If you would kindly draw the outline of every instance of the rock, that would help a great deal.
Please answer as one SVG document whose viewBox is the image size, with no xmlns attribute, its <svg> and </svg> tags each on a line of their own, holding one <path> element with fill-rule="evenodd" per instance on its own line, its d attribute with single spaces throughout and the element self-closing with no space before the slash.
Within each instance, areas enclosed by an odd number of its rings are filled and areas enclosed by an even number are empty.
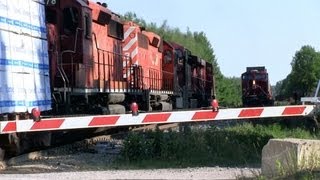
<svg viewBox="0 0 320 180">
<path fill-rule="evenodd" d="M 4 161 L 0 161 L 0 171 L 5 170 L 7 167 L 5 162 Z"/>
<path fill-rule="evenodd" d="M 7 169 L 6 168 L 6 163 L 4 162 L 5 150 L 4 151 L 1 147 L 0 149 L 0 171 L 3 170 Z"/>
<path fill-rule="evenodd" d="M 25 154 L 23 154 L 19 156 L 11 158 L 7 163 L 9 164 L 7 165 L 14 165 L 24 162 L 31 160 L 32 161 L 36 160 L 45 159 L 45 156 L 47 156 L 47 153 L 44 151 L 34 151 L 36 152 L 32 152 Z"/>
<path fill-rule="evenodd" d="M 304 170 L 310 171 L 311 170 L 320 169 L 320 140 L 293 139 L 270 139 L 268 144 L 263 147 L 262 154 L 262 160 L 261 169 L 262 175 L 269 177 L 275 177 L 291 175 L 297 172 Z"/>
</svg>

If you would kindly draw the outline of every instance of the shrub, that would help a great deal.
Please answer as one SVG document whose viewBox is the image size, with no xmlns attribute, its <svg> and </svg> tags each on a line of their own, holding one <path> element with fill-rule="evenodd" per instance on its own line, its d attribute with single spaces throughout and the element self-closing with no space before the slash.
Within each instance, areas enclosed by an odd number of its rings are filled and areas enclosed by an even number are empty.
<svg viewBox="0 0 320 180">
<path fill-rule="evenodd" d="M 301 129 L 301 128 L 289 129 L 276 124 L 267 126 L 257 125 L 247 124 L 222 129 L 218 129 L 214 127 L 206 129 L 189 129 L 182 132 L 175 132 L 171 131 L 167 132 L 162 132 L 158 130 L 142 133 L 130 133 L 125 140 L 121 155 L 121 159 L 131 163 L 137 163 L 145 161 L 149 161 L 152 165 L 156 161 L 164 163 L 164 167 L 181 166 L 192 166 L 229 165 L 237 165 L 260 164 L 262 148 L 272 138 L 283 138 L 287 137 L 298 138 L 316 138 L 309 131 Z"/>
</svg>

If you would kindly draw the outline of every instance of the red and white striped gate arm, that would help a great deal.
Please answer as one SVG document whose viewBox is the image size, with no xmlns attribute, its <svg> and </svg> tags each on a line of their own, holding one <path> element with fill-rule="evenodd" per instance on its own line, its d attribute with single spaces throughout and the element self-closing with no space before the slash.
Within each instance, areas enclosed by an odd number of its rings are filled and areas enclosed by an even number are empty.
<svg viewBox="0 0 320 180">
<path fill-rule="evenodd" d="M 149 113 L 141 113 L 137 116 L 132 116 L 131 114 L 115 115 L 84 116 L 78 117 L 54 118 L 42 119 L 39 123 L 32 120 L 4 121 L 0 122 L 0 134 L 4 134 L 18 132 L 23 132 L 46 131 L 57 130 L 78 129 L 82 128 L 105 127 L 127 126 L 136 125 L 169 123 L 191 122 L 227 120 L 234 119 L 264 118 L 273 117 L 302 116 L 312 116 L 316 107 L 313 105 L 301 105 L 297 106 L 284 106 L 266 107 L 246 108 L 220 109 L 217 113 L 210 110 L 183 111 L 171 112 Z"/>
</svg>

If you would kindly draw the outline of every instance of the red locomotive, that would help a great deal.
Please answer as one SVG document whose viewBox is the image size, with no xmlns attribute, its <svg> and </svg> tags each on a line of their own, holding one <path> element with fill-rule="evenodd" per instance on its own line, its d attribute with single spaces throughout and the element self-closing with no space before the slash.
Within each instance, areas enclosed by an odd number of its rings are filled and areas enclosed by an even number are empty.
<svg viewBox="0 0 320 180">
<path fill-rule="evenodd" d="M 271 88 L 269 81 L 268 74 L 266 68 L 262 66 L 257 66 L 259 67 L 247 67 L 247 70 L 241 75 L 242 87 L 242 99 L 243 105 L 244 107 L 261 106 L 271 106 L 275 103 L 274 102 L 272 95 Z"/>
<path fill-rule="evenodd" d="M 189 50 L 177 43 L 164 41 L 160 36 L 153 32 L 148 31 L 133 22 L 123 22 L 119 16 L 107 8 L 105 4 L 97 3 L 85 0 L 71 0 L 67 1 L 48 1 L 45 6 L 39 2 L 29 2 L 36 3 L 37 8 L 43 8 L 42 12 L 46 20 L 39 20 L 41 29 L 43 29 L 42 35 L 45 33 L 41 51 L 44 50 L 46 63 L 40 64 L 36 67 L 46 67 L 46 75 L 31 74 L 36 77 L 41 76 L 45 79 L 35 86 L 41 87 L 34 91 L 34 103 L 28 103 L 21 97 L 20 110 L 0 108 L 0 114 L 9 113 L 23 113 L 35 107 L 57 114 L 123 114 L 130 110 L 130 104 L 136 101 L 141 111 L 162 110 L 169 110 L 187 108 L 197 108 L 203 106 L 209 106 L 213 91 L 213 77 L 212 64 L 191 54 Z M 17 106 L 16 99 L 12 98 L 10 106 Z M 39 104 L 38 93 L 45 94 Z M 36 63 L 32 62 L 30 69 L 34 71 Z M 10 84 L 2 82 L 7 86 L 14 88 L 14 83 Z M 1 101 L 3 107 L 8 105 L 7 101 Z M 5 71 L 6 75 L 10 75 L 11 71 Z M 26 37 L 22 34 L 21 38 L 25 41 Z M 37 27 L 30 22 L 32 28 Z"/>
<path fill-rule="evenodd" d="M 213 78 L 212 65 L 196 56 L 191 55 L 191 52 L 184 47 L 174 43 L 164 41 L 159 35 L 148 31 L 133 22 L 124 22 L 115 14 L 103 5 L 88 1 L 61 1 L 57 4 L 46 7 L 50 59 L 52 92 L 56 111 L 66 110 L 66 105 L 74 113 L 84 113 L 91 112 L 117 114 L 124 113 L 129 110 L 129 106 L 134 101 L 138 103 L 140 109 L 145 111 L 156 110 L 170 110 L 178 108 L 195 108 L 208 104 L 211 96 L 213 85 Z"/>
<path fill-rule="evenodd" d="M 131 110 L 137 115 L 139 111 L 170 111 L 176 109 L 198 108 L 204 106 L 209 106 L 213 92 L 214 81 L 212 64 L 194 55 L 185 47 L 174 42 L 165 41 L 158 35 L 143 28 L 133 22 L 122 21 L 118 15 L 109 10 L 105 4 L 97 3 L 86 0 L 51 1 L 33 0 L 26 0 L 25 8 L 13 1 L 9 1 L 1 6 L 0 17 L 0 120 L 30 119 L 29 113 L 32 113 L 35 121 L 40 121 L 40 111 L 51 116 L 59 115 L 94 114 L 124 114 Z M 17 150 L 25 144 L 30 145 L 28 139 L 32 139 L 37 136 L 43 144 L 50 144 L 51 133 L 30 136 L 30 138 L 24 133 L 15 133 L 7 136 L 1 134 L 0 139 L 3 143 L 0 149 L 11 149 L 5 146 L 16 146 Z"/>
</svg>

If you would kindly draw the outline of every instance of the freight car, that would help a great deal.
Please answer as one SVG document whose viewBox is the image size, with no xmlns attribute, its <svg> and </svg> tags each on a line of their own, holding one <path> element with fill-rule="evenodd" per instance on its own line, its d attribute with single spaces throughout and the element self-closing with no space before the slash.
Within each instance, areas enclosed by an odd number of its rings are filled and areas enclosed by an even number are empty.
<svg viewBox="0 0 320 180">
<path fill-rule="evenodd" d="M 135 23 L 123 21 L 103 3 L 97 3 L 85 0 L 54 1 L 28 0 L 23 3 L 18 0 L 0 0 L 0 56 L 0 119 L 6 120 L 28 119 L 31 112 L 39 114 L 38 109 L 47 116 L 86 114 L 124 114 L 129 111 L 132 103 L 136 103 L 141 111 L 151 111 L 156 110 L 167 111 L 178 109 L 197 108 L 203 106 L 209 106 L 213 91 L 214 81 L 212 64 L 194 55 L 185 47 L 174 42 L 167 42 L 155 33 L 149 31 Z M 13 137 L 8 137 L 9 141 L 19 146 L 20 142 L 26 136 L 18 133 Z"/>
<path fill-rule="evenodd" d="M 244 107 L 261 106 L 270 106 L 274 105 L 274 101 L 272 96 L 271 87 L 269 81 L 267 70 L 264 66 L 259 66 L 255 67 L 247 67 L 246 72 L 245 72 L 241 75 L 242 93 L 242 99 L 243 105 Z"/>
</svg>

